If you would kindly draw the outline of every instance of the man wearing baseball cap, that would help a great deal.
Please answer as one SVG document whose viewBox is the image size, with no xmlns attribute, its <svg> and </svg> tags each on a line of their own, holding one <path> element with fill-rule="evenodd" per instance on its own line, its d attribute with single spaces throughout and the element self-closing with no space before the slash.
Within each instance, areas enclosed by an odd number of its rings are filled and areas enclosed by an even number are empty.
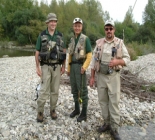
<svg viewBox="0 0 155 140">
<path fill-rule="evenodd" d="M 113 21 L 108 19 L 105 23 L 104 27 L 105 33 L 105 38 L 102 38 L 96 41 L 96 47 L 95 47 L 91 63 L 90 65 L 91 69 L 91 73 L 90 86 L 93 86 L 95 79 L 94 81 L 95 74 L 96 72 L 97 78 L 97 87 L 99 103 L 101 108 L 102 114 L 103 120 L 104 118 L 104 122 L 103 126 L 100 127 L 96 130 L 100 133 L 110 130 L 111 135 L 113 136 L 114 140 L 121 140 L 120 135 L 119 137 L 118 129 L 120 122 L 119 104 L 120 98 L 120 71 L 123 66 L 127 65 L 130 61 L 130 57 L 126 48 L 122 40 L 114 36 L 115 30 L 115 25 Z"/>
<path fill-rule="evenodd" d="M 74 110 L 70 115 L 71 118 L 73 118 L 77 115 L 79 115 L 77 119 L 77 122 L 86 121 L 87 117 L 88 96 L 87 82 L 86 75 L 86 71 L 90 63 L 92 55 L 91 45 L 90 41 L 88 37 L 82 33 L 83 26 L 83 22 L 82 19 L 77 17 L 73 21 L 73 27 L 74 35 L 70 40 L 68 51 L 69 53 L 68 62 L 68 66 L 67 73 L 69 77 L 70 75 L 71 91 L 72 95 L 73 93 L 74 102 L 74 106 L 75 106 Z M 82 104 L 82 111 L 80 111 L 80 104 Z"/>
<path fill-rule="evenodd" d="M 44 105 L 45 105 L 46 100 L 50 97 L 50 115 L 53 120 L 58 118 L 55 110 L 58 98 L 58 94 L 61 74 L 65 73 L 65 58 L 66 60 L 65 53 L 65 47 L 63 41 L 63 34 L 56 30 L 57 24 L 57 17 L 55 13 L 49 13 L 47 16 L 45 23 L 47 24 L 47 29 L 41 32 L 38 37 L 36 45 L 36 51 L 35 55 L 36 65 L 36 72 L 39 77 L 41 77 L 41 85 L 39 97 L 37 100 L 37 106 L 38 104 L 37 111 L 37 121 L 39 122 L 43 122 Z"/>
</svg>

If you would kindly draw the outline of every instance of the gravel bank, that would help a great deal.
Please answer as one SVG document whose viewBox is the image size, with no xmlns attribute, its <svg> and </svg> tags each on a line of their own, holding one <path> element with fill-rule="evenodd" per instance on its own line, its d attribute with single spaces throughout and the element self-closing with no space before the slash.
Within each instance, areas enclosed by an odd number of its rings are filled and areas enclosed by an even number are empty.
<svg viewBox="0 0 155 140">
<path fill-rule="evenodd" d="M 0 139 L 3 140 L 45 140 L 79 140 L 77 139 L 86 140 L 112 140 L 112 139 L 108 132 L 103 134 L 99 134 L 96 132 L 96 128 L 103 123 L 101 115 L 101 111 L 98 102 L 97 93 L 96 89 L 89 88 L 89 94 L 88 117 L 87 122 L 77 123 L 76 118 L 72 119 L 68 117 L 73 108 L 73 100 L 70 89 L 70 86 L 66 85 L 61 85 L 59 92 L 59 98 L 57 107 L 58 119 L 55 121 L 51 120 L 50 116 L 49 99 L 45 105 L 45 111 L 44 113 L 45 119 L 43 123 L 36 123 L 36 102 L 32 100 L 35 93 L 35 89 L 40 80 L 35 71 L 35 65 L 34 56 L 29 57 L 24 57 L 2 58 L 0 60 L 0 114 Z M 149 140 L 155 140 L 155 119 L 152 119 L 155 113 L 155 102 L 147 103 L 149 102 L 139 102 L 139 98 L 131 99 L 125 94 L 123 92 L 121 95 L 120 109 L 121 113 L 121 123 L 120 134 L 123 140 L 136 140 L 140 139 Z M 140 57 L 140 63 L 138 63 L 138 60 L 130 63 L 128 68 L 135 72 L 140 69 L 140 67 L 146 66 L 143 59 Z M 148 68 L 152 68 L 151 71 L 155 69 L 155 64 L 150 60 L 151 66 L 153 63 L 154 67 L 153 69 L 150 65 L 147 69 L 147 73 L 149 71 Z M 149 59 L 151 56 L 154 61 L 155 54 L 150 54 Z M 65 74 L 61 78 L 63 79 L 68 78 Z M 146 79 L 152 82 L 148 75 Z M 151 78 L 153 79 L 154 73 L 152 76 L 149 72 Z M 144 72 L 145 68 L 140 72 Z M 143 61 L 143 65 L 141 64 Z"/>
</svg>

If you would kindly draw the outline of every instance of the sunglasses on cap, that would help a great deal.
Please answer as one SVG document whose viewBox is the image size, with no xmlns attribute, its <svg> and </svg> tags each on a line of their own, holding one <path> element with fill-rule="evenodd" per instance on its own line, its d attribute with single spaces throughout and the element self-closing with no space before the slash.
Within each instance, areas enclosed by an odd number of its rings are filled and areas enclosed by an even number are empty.
<svg viewBox="0 0 155 140">
<path fill-rule="evenodd" d="M 78 20 L 80 23 L 81 19 L 79 18 L 75 18 L 76 23 Z"/>
<path fill-rule="evenodd" d="M 109 27 L 111 28 L 105 28 L 105 31 L 109 31 L 108 30 L 112 31 L 113 29 L 113 27 Z"/>
<path fill-rule="evenodd" d="M 73 21 L 73 23 L 79 22 L 83 24 L 83 23 L 82 19 L 78 18 L 75 18 Z"/>
</svg>

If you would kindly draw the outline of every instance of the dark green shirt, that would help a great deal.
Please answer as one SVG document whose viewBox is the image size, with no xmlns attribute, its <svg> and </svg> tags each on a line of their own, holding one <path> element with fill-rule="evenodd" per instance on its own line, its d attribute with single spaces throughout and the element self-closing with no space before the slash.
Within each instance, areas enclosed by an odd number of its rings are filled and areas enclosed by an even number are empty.
<svg viewBox="0 0 155 140">
<path fill-rule="evenodd" d="M 56 30 L 55 31 L 52 37 L 51 35 L 50 35 L 48 31 L 48 27 L 46 30 L 46 35 L 47 35 L 49 40 L 57 42 L 56 41 L 57 35 L 61 34 Z M 42 46 L 41 39 L 41 34 L 40 34 L 37 39 L 36 45 L 36 49 L 37 51 L 41 51 L 41 44 Z M 63 48 L 65 48 L 65 42 L 63 47 L 62 45 Z M 63 37 L 62 36 L 62 38 L 63 38 Z M 64 40 L 63 39 L 63 41 L 64 41 Z"/>
</svg>

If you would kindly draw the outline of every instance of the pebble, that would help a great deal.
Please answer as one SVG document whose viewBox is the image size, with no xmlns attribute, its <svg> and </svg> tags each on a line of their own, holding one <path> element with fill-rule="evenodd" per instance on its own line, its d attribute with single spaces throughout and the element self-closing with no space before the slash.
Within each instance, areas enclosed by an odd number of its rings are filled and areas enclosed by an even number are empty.
<svg viewBox="0 0 155 140">
<path fill-rule="evenodd" d="M 86 122 L 77 123 L 76 118 L 70 118 L 69 115 L 74 108 L 73 97 L 72 99 L 71 88 L 69 85 L 60 85 L 58 103 L 56 109 L 58 116 L 58 120 L 51 120 L 50 113 L 49 100 L 46 101 L 44 114 L 45 118 L 43 123 L 36 123 L 36 117 L 37 113 L 36 110 L 37 104 L 34 100 L 35 90 L 38 83 L 39 85 L 40 79 L 36 73 L 35 60 L 33 55 L 28 57 L 17 57 L 1 58 L 0 61 L 0 119 L 0 140 L 13 140 L 18 139 L 23 140 L 27 139 L 31 140 L 35 139 L 44 140 L 79 140 L 77 139 L 86 140 L 97 140 L 101 139 L 105 140 L 113 140 L 108 132 L 100 135 L 96 131 L 97 127 L 103 124 L 104 120 L 102 119 L 101 110 L 98 101 L 97 90 L 96 88 L 92 89 L 88 86 L 89 93 L 88 118 Z M 155 113 L 155 102 L 147 103 L 149 102 L 139 102 L 138 98 L 133 99 L 128 97 L 126 94 L 122 93 L 121 96 L 121 100 L 119 105 L 120 109 L 121 117 L 121 128 L 119 131 L 122 138 L 128 140 L 133 139 L 130 134 L 131 131 L 134 134 L 139 137 L 147 138 L 147 140 L 153 140 L 154 137 L 155 119 L 150 123 L 151 120 Z M 67 79 L 68 77 L 65 73 L 61 78 Z M 131 125 L 130 129 L 126 128 Z M 140 127 L 144 127 L 141 130 Z M 153 57 L 155 56 L 151 55 Z"/>
<path fill-rule="evenodd" d="M 151 54 L 140 56 L 135 61 L 131 61 L 128 65 L 128 68 L 130 72 L 134 74 L 138 74 L 138 77 L 146 81 L 151 83 L 155 83 L 155 61 L 152 60 L 155 60 L 155 53 L 151 53 Z"/>
<path fill-rule="evenodd" d="M 146 133 L 144 132 L 138 132 L 139 135 L 144 137 L 145 135 L 146 137 Z"/>
</svg>

